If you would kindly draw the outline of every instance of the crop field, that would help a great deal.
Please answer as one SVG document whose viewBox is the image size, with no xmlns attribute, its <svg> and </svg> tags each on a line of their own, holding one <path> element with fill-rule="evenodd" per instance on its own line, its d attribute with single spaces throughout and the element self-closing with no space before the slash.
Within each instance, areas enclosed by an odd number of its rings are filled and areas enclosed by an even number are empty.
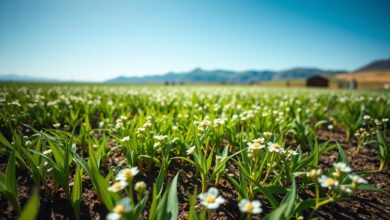
<svg viewBox="0 0 390 220">
<path fill-rule="evenodd" d="M 147 86 L 59 84 L 0 84 L 0 219 L 164 219 L 189 219 L 193 220 L 216 219 L 390 219 L 390 183 L 389 176 L 390 146 L 389 141 L 390 93 L 383 91 L 363 91 L 267 88 L 252 86 Z"/>
</svg>

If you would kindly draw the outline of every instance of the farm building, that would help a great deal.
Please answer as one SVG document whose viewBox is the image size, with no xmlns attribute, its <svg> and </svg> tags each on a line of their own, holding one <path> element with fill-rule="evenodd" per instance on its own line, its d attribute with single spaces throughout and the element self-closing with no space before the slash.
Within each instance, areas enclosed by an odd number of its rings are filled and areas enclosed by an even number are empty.
<svg viewBox="0 0 390 220">
<path fill-rule="evenodd" d="M 314 75 L 306 79 L 306 86 L 309 87 L 328 87 L 329 85 L 329 79 L 326 78 L 322 76 L 318 75 Z"/>
</svg>

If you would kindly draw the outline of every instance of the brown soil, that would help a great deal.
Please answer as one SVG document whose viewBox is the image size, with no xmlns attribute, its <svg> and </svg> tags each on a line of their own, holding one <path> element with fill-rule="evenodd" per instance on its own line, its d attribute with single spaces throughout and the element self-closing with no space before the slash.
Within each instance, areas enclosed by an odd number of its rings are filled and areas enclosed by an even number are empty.
<svg viewBox="0 0 390 220">
<path fill-rule="evenodd" d="M 326 206 L 317 211 L 316 215 L 323 219 L 390 219 L 390 174 L 389 167 L 388 166 L 382 171 L 369 174 L 365 177 L 372 186 L 382 188 L 382 191 L 357 191 L 350 200 L 340 202 Z M 378 169 L 379 161 L 377 157 L 377 149 L 365 147 L 359 154 L 356 154 L 356 141 L 352 140 L 347 143 L 344 134 L 338 131 L 332 132 L 325 130 L 320 130 L 317 135 L 320 141 L 335 140 L 344 145 L 344 149 L 347 155 L 350 165 L 354 172 L 372 170 Z M 194 190 L 196 186 L 198 190 L 202 187 L 200 181 L 195 175 L 195 169 L 186 163 L 181 161 L 173 160 L 169 167 L 168 177 L 173 178 L 179 171 L 178 187 L 180 208 L 179 215 L 179 219 L 186 219 L 189 208 L 188 197 Z M 41 191 L 41 202 L 38 219 L 73 219 L 73 212 L 70 204 L 64 197 L 64 193 L 60 190 L 55 191 L 53 187 L 49 183 L 50 189 Z M 98 201 L 97 195 L 94 192 L 88 177 L 84 177 L 83 182 L 83 196 L 81 208 L 81 219 L 104 219 L 108 212 L 102 203 Z M 240 219 L 240 213 L 237 206 L 237 192 L 230 182 L 222 178 L 218 184 L 218 188 L 227 202 L 221 207 L 214 212 L 214 219 Z M 23 207 L 32 191 L 34 184 L 31 177 L 23 170 L 17 169 L 17 178 L 19 198 L 22 207 Z M 15 219 L 15 214 L 11 205 L 5 199 L 0 197 L 0 219 Z M 142 180 L 146 182 L 148 186 L 148 193 L 151 194 L 151 188 L 158 174 L 158 169 L 152 169 L 147 175 L 139 175 L 135 181 Z M 324 169 L 330 168 L 332 163 L 337 159 L 337 151 L 332 151 L 320 157 L 321 165 Z M 263 214 L 253 219 L 259 219 L 273 210 L 267 201 L 264 197 L 260 196 L 258 197 L 263 202 Z M 123 154 L 118 152 L 113 154 L 111 159 L 108 162 L 109 165 L 116 164 L 115 158 L 124 158 Z M 6 166 L 7 158 L 0 157 L 0 170 L 4 171 Z M 229 163 L 227 167 L 230 170 L 237 171 L 233 164 Z M 147 216 L 148 207 L 144 211 L 144 216 Z M 305 213 L 306 218 L 310 213 Z"/>
</svg>

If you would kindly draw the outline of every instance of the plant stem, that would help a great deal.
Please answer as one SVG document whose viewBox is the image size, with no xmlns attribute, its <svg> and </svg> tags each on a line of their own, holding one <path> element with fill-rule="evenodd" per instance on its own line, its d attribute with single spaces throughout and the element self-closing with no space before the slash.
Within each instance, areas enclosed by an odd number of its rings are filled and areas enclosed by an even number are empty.
<svg viewBox="0 0 390 220">
<path fill-rule="evenodd" d="M 268 158 L 269 152 L 267 151 L 265 156 L 260 166 L 259 173 L 260 171 L 260 177 L 261 179 L 262 172 L 264 168 L 264 166 Z"/>
<path fill-rule="evenodd" d="M 315 184 L 315 191 L 316 197 L 315 201 L 316 207 L 319 203 L 319 185 L 317 181 Z"/>
<path fill-rule="evenodd" d="M 262 182 L 263 183 L 265 183 L 268 177 L 273 166 L 274 159 L 275 155 L 275 153 L 273 153 L 270 160 L 270 168 L 268 169 L 267 170 L 266 174 Z"/>
<path fill-rule="evenodd" d="M 130 180 L 129 183 L 129 188 L 128 186 L 129 190 L 129 196 L 131 203 L 131 204 L 134 208 L 134 203 L 135 205 L 134 200 L 133 191 L 132 184 L 132 180 Z"/>
<path fill-rule="evenodd" d="M 202 181 L 202 193 L 205 193 L 206 189 L 206 178 L 202 173 L 201 177 Z"/>
</svg>

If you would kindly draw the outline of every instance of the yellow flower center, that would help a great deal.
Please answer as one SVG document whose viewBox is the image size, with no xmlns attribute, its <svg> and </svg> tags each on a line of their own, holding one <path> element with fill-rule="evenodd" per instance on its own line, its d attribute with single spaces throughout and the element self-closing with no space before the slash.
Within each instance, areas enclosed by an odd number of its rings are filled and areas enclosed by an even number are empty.
<svg viewBox="0 0 390 220">
<path fill-rule="evenodd" d="M 208 195 L 205 200 L 207 203 L 214 203 L 216 199 L 215 196 L 209 195 Z"/>
<path fill-rule="evenodd" d="M 254 209 L 254 207 L 252 203 L 250 202 L 248 202 L 245 207 L 245 210 L 248 212 L 252 212 Z"/>
<path fill-rule="evenodd" d="M 278 148 L 280 148 L 280 145 L 276 143 L 272 146 L 277 149 Z"/>
<path fill-rule="evenodd" d="M 116 182 L 113 184 L 113 188 L 117 190 L 119 190 L 123 187 L 122 186 L 120 182 Z"/>
<path fill-rule="evenodd" d="M 260 148 L 260 144 L 256 142 L 252 144 L 252 148 L 257 149 L 259 149 Z"/>
<path fill-rule="evenodd" d="M 335 180 L 334 180 L 330 178 L 325 181 L 328 186 L 333 186 L 335 184 Z"/>
<path fill-rule="evenodd" d="M 120 214 L 123 214 L 125 210 L 125 206 L 121 204 L 119 205 L 117 205 L 113 210 L 113 212 Z"/>
<path fill-rule="evenodd" d="M 130 169 L 126 169 L 123 171 L 123 175 L 128 179 L 132 178 L 132 173 Z"/>
</svg>

